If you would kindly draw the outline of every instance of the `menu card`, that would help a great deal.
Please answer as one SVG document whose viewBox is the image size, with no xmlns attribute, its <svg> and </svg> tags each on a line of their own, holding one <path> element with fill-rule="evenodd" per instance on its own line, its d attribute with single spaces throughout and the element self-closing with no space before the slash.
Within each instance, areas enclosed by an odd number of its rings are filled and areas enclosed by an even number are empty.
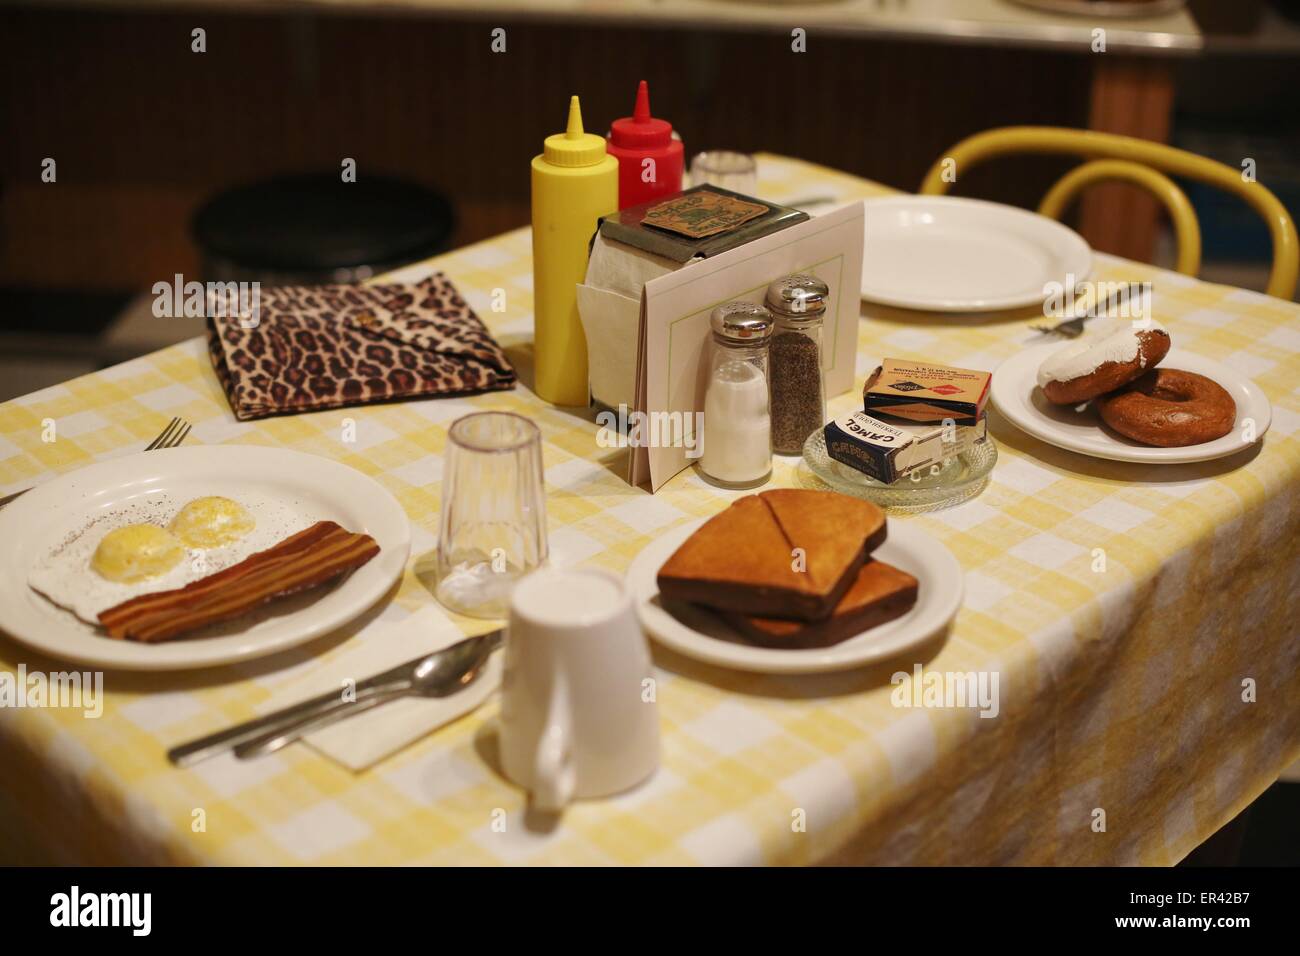
<svg viewBox="0 0 1300 956">
<path fill-rule="evenodd" d="M 649 483 L 652 493 L 695 460 L 701 436 L 697 416 L 703 409 L 707 384 L 711 309 L 728 300 L 762 302 L 769 283 L 790 273 L 812 272 L 828 284 L 831 295 L 823 331 L 823 363 L 828 397 L 843 393 L 854 385 L 864 233 L 863 203 L 857 202 L 647 281 L 642 290 L 636 359 L 635 424 L 639 424 L 639 442 L 630 442 L 629 482 L 635 485 Z"/>
</svg>

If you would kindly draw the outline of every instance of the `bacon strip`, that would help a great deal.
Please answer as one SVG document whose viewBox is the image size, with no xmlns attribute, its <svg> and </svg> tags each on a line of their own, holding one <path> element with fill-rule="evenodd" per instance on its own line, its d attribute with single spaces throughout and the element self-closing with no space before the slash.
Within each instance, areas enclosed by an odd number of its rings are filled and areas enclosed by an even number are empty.
<svg viewBox="0 0 1300 956">
<path fill-rule="evenodd" d="M 237 564 L 179 588 L 137 597 L 99 613 L 99 621 L 112 637 L 150 643 L 161 642 L 206 625 L 236 617 L 272 600 L 324 584 L 365 564 L 381 550 L 371 536 L 348 532 L 336 523 L 323 520 L 268 549 L 252 555 Z"/>
</svg>

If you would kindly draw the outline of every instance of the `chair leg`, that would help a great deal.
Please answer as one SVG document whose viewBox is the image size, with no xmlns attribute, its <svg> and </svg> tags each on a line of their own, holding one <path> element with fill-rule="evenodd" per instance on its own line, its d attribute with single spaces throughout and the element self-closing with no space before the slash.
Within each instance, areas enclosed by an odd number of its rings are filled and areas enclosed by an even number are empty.
<svg viewBox="0 0 1300 956">
<path fill-rule="evenodd" d="M 1140 59 L 1108 53 L 1091 56 L 1093 67 L 1089 128 L 1098 131 L 1116 133 L 1162 143 L 1167 142 L 1170 130 L 1174 86 L 1171 65 L 1160 58 Z M 1159 229 L 1159 206 L 1149 195 L 1131 186 L 1103 185 L 1089 192 L 1080 205 L 1080 232 L 1094 248 L 1141 261 L 1151 261 Z"/>
</svg>

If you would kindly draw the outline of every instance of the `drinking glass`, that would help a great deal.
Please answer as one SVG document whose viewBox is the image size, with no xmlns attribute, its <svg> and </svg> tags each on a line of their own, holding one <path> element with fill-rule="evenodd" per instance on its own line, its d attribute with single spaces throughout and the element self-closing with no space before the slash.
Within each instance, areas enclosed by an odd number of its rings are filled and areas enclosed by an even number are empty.
<svg viewBox="0 0 1300 956">
<path fill-rule="evenodd" d="M 501 618 L 507 616 L 510 592 L 517 581 L 544 562 L 548 554 L 540 429 L 529 419 L 508 412 L 481 412 L 459 418 L 450 427 L 442 487 L 440 530 L 437 551 L 437 598 L 447 608 L 470 617 Z"/>
<path fill-rule="evenodd" d="M 690 182 L 692 187 L 707 184 L 713 185 L 751 196 L 755 193 L 757 186 L 757 171 L 755 159 L 747 153 L 723 150 L 701 152 L 692 159 L 690 170 Z"/>
</svg>

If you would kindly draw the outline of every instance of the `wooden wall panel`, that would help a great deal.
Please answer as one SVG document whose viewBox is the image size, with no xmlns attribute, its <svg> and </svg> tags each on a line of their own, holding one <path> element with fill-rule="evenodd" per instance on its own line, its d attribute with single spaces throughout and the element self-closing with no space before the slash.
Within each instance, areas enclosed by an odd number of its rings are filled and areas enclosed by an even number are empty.
<svg viewBox="0 0 1300 956">
<path fill-rule="evenodd" d="M 528 163 L 546 135 L 562 127 L 569 93 L 581 93 L 588 127 L 603 132 L 611 118 L 629 113 L 637 79 L 649 79 L 655 108 L 678 124 L 689 151 L 721 147 L 786 152 L 912 190 L 943 148 L 974 131 L 1006 123 L 1082 124 L 1087 117 L 1089 63 L 1085 58 L 1043 53 L 834 39 L 811 34 L 807 54 L 791 54 L 788 36 L 601 29 L 507 23 L 507 54 L 489 52 L 490 23 L 397 18 L 120 14 L 6 12 L 0 47 L 4 91 L 0 118 L 0 284 L 113 290 L 144 287 L 164 276 L 198 269 L 187 220 L 204 198 L 229 185 L 292 170 L 338 169 L 343 156 L 357 159 L 360 175 L 386 171 L 447 192 L 461 215 L 456 244 L 484 238 L 528 220 Z M 976 171 L 961 192 L 1033 205 L 1061 168 L 1038 160 Z M 40 161 L 47 155 L 58 160 L 58 184 L 39 183 Z M 190 29 L 207 29 L 208 53 L 190 53 Z"/>
</svg>

